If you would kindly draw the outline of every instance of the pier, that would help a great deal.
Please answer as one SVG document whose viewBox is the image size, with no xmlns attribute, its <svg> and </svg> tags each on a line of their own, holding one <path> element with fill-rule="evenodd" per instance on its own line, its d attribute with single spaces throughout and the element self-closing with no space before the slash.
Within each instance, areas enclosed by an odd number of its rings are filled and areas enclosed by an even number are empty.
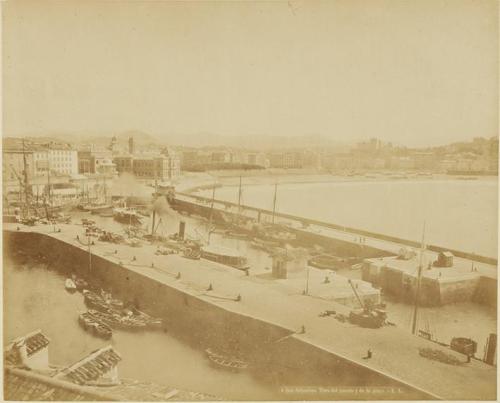
<svg viewBox="0 0 500 403">
<path fill-rule="evenodd" d="M 349 257 L 353 256 L 364 259 L 362 279 L 390 293 L 408 301 L 413 301 L 417 283 L 417 269 L 419 262 L 415 252 L 421 245 L 417 242 L 305 218 L 282 213 L 274 212 L 277 222 L 285 225 L 287 230 L 296 235 L 296 240 L 292 242 L 297 246 L 322 246 L 334 255 Z M 422 292 L 420 302 L 427 305 L 440 305 L 457 302 L 472 301 L 495 307 L 497 306 L 496 286 L 497 282 L 497 260 L 493 258 L 472 254 L 434 245 L 426 245 L 423 257 L 426 266 L 422 273 Z M 176 198 L 174 206 L 179 210 L 206 218 L 212 215 L 214 220 L 224 223 L 224 216 L 238 215 L 234 212 L 236 204 L 215 199 L 213 210 L 211 199 L 181 192 Z M 240 206 L 240 216 L 257 222 L 270 221 L 273 211 L 247 206 Z M 453 257 L 453 266 L 440 268 L 432 265 L 442 253 L 451 253 Z M 414 257 L 410 259 L 398 258 L 402 251 L 413 253 Z"/>
<path fill-rule="evenodd" d="M 111 244 L 95 240 L 90 249 L 76 238 L 83 235 L 83 226 L 74 224 L 59 224 L 60 232 L 54 232 L 52 225 L 29 226 L 5 223 L 4 228 L 4 246 L 9 250 L 22 250 L 34 255 L 41 254 L 61 270 L 89 277 L 112 289 L 114 295 L 125 300 L 134 301 L 142 308 L 163 319 L 171 331 L 191 338 L 202 345 L 214 345 L 223 341 L 226 345 L 235 347 L 258 368 L 289 368 L 308 375 L 300 380 L 322 384 L 331 384 L 359 386 L 392 386 L 403 391 L 392 398 L 403 399 L 494 399 L 496 392 L 496 369 L 475 359 L 466 364 L 466 356 L 392 326 L 375 329 L 362 328 L 330 317 L 319 317 L 320 313 L 331 309 L 348 316 L 350 308 L 337 302 L 290 292 L 290 288 L 277 281 L 269 281 L 205 260 L 193 261 L 177 255 L 155 255 L 155 245 L 145 244 L 140 248 L 119 244 Z M 454 357 L 461 365 L 452 365 L 431 360 L 419 354 L 421 350 L 429 347 Z M 369 360 L 365 358 L 367 349 L 374 353 Z M 90 269 L 89 258 L 93 261 Z"/>
</svg>

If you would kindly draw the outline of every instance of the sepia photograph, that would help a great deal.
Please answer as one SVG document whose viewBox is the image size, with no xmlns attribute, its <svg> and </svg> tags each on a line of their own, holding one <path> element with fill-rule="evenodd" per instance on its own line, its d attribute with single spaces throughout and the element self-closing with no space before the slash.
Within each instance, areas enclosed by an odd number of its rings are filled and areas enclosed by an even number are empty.
<svg viewBox="0 0 500 403">
<path fill-rule="evenodd" d="M 1 2 L 2 268 L 3 401 L 493 401 L 497 400 L 499 69 L 499 2 L 495 0 L 274 0 L 263 1 L 69 0 L 5 0 Z"/>
</svg>

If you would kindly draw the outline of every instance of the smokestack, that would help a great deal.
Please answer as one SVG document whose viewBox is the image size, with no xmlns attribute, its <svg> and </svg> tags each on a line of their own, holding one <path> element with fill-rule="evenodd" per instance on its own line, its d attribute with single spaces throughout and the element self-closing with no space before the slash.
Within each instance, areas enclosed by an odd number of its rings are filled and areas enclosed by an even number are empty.
<svg viewBox="0 0 500 403">
<path fill-rule="evenodd" d="M 133 137 L 130 137 L 128 142 L 129 146 L 129 152 L 130 154 L 134 154 L 135 150 L 134 144 L 134 140 Z"/>
<path fill-rule="evenodd" d="M 180 221 L 179 226 L 179 239 L 183 240 L 184 239 L 185 231 L 185 223 L 184 221 Z"/>
</svg>

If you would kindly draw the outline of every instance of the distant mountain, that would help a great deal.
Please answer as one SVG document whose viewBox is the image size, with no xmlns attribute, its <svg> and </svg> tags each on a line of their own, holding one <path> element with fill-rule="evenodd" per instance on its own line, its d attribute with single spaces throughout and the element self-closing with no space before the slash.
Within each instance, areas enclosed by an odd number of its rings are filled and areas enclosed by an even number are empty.
<svg viewBox="0 0 500 403">
<path fill-rule="evenodd" d="M 133 137 L 136 144 L 144 145 L 151 144 L 157 144 L 161 145 L 165 143 L 159 138 L 138 130 L 132 130 L 118 133 L 92 132 L 72 132 L 43 134 L 27 134 L 23 136 L 8 137 L 11 139 L 17 138 L 18 139 L 24 138 L 28 140 L 32 140 L 38 142 L 48 142 L 52 141 L 57 142 L 71 143 L 76 145 L 93 143 L 91 144 L 106 146 L 110 144 L 112 137 L 116 137 L 118 143 L 127 143 L 129 138 Z"/>
<path fill-rule="evenodd" d="M 116 133 L 106 132 L 80 132 L 52 133 L 45 135 L 26 135 L 24 138 L 42 142 L 56 141 L 78 145 L 85 144 L 92 144 L 105 147 L 110 144 L 112 137 L 116 137 L 118 145 L 126 145 L 129 138 L 133 137 L 136 145 L 155 145 L 162 146 L 167 145 L 197 147 L 204 147 L 208 146 L 217 147 L 221 146 L 265 150 L 263 149 L 284 148 L 315 147 L 346 148 L 344 144 L 319 135 L 297 136 L 283 136 L 259 134 L 247 135 L 222 135 L 214 133 L 202 132 L 192 134 L 172 133 L 158 134 L 154 135 L 138 130 L 130 130 Z"/>
</svg>

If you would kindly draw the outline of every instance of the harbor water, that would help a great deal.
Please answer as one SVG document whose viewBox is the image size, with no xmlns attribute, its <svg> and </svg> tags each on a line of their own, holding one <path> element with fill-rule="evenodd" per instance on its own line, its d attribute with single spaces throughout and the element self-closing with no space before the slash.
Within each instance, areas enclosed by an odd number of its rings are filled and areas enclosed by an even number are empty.
<svg viewBox="0 0 500 403">
<path fill-rule="evenodd" d="M 73 363 L 97 349 L 110 344 L 121 354 L 123 360 L 119 364 L 119 377 L 159 384 L 176 388 L 209 394 L 231 400 L 262 400 L 279 399 L 276 389 L 256 380 L 248 372 L 234 373 L 212 367 L 202 351 L 196 349 L 163 331 L 133 332 L 114 330 L 112 340 L 106 341 L 95 337 L 83 330 L 78 323 L 78 313 L 86 310 L 82 295 L 78 293 L 71 294 L 66 291 L 64 285 L 65 278 L 54 270 L 48 269 L 46 263 L 29 260 L 21 263 L 4 257 L 4 343 L 37 329 L 41 329 L 50 339 L 49 356 L 52 365 L 66 366 Z"/>
</svg>

